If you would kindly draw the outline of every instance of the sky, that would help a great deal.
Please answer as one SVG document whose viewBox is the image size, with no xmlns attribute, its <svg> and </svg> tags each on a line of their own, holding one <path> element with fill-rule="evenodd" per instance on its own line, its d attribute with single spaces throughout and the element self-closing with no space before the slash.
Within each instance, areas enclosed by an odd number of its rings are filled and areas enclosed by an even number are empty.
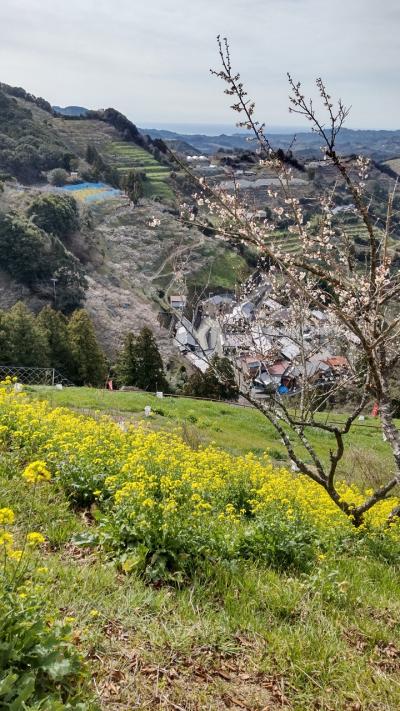
<svg viewBox="0 0 400 711">
<path fill-rule="evenodd" d="M 216 34 L 229 37 L 233 64 L 241 74 L 249 93 L 256 103 L 257 118 L 273 126 L 299 126 L 299 118 L 289 116 L 286 71 L 302 82 L 306 95 L 314 95 L 314 79 L 322 75 L 333 97 L 339 97 L 352 108 L 347 125 L 351 128 L 400 128 L 400 0 L 215 0 L 39 0 L 0 0 L 0 81 L 19 86 L 58 105 L 81 105 L 90 108 L 116 107 L 141 127 L 167 127 L 171 124 L 234 124 L 236 120 L 221 82 L 209 72 L 210 67 L 219 68 Z"/>
</svg>

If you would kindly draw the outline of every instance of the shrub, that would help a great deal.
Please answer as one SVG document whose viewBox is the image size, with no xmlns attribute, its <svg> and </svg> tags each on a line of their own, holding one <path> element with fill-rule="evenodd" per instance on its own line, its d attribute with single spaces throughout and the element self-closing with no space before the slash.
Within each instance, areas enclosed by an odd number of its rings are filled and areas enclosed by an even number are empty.
<svg viewBox="0 0 400 711">
<path fill-rule="evenodd" d="M 61 168 L 56 168 L 48 173 L 48 182 L 55 186 L 61 186 L 65 185 L 68 179 L 68 175 L 67 171 Z"/>
</svg>

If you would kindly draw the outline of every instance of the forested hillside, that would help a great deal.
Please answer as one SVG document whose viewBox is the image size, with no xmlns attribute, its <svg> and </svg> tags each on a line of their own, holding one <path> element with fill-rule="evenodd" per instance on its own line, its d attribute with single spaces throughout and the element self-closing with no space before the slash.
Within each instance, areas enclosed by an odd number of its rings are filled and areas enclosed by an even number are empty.
<svg viewBox="0 0 400 711">
<path fill-rule="evenodd" d="M 0 308 L 9 309 L 22 298 L 35 313 L 48 303 L 67 314 L 84 305 L 94 322 L 99 340 L 110 355 L 117 351 L 122 334 L 148 324 L 154 329 L 165 354 L 170 355 L 172 349 L 168 332 L 158 326 L 157 316 L 168 304 L 168 295 L 173 286 L 178 263 L 191 289 L 202 288 L 206 280 L 210 289 L 233 288 L 236 280 L 231 254 L 225 247 L 191 226 L 184 226 L 177 218 L 178 198 L 171 164 L 160 149 L 162 145 L 140 134 L 135 125 L 114 109 L 87 112 L 84 116 L 64 116 L 57 114 L 45 100 L 36 98 L 22 89 L 0 84 Z M 235 266 L 245 274 L 247 267 L 242 257 L 233 255 Z M 149 226 L 154 217 L 160 224 L 155 228 Z M 215 270 L 210 267 L 210 257 L 215 257 Z"/>
</svg>

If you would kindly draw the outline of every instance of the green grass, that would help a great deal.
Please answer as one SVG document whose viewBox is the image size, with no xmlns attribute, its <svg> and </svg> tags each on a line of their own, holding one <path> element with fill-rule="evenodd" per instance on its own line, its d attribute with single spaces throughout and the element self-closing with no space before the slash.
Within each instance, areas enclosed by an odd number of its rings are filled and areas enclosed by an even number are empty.
<svg viewBox="0 0 400 711">
<path fill-rule="evenodd" d="M 220 248 L 211 248 L 208 246 L 204 246 L 201 251 L 202 256 L 206 258 L 206 265 L 192 276 L 188 280 L 188 288 L 195 288 L 204 289 L 204 285 L 207 285 L 207 290 L 211 291 L 216 290 L 233 290 L 237 284 L 244 280 L 249 275 L 249 268 L 244 258 L 235 252 L 224 250 Z"/>
<path fill-rule="evenodd" d="M 96 411 L 110 414 L 115 418 L 130 421 L 145 421 L 147 426 L 155 429 L 180 430 L 190 443 L 199 444 L 212 442 L 236 455 L 250 452 L 259 455 L 268 450 L 272 459 L 279 464 L 288 463 L 288 457 L 278 435 L 265 417 L 252 408 L 185 398 L 166 397 L 161 400 L 153 395 L 135 392 L 112 392 L 87 388 L 69 388 L 59 391 L 49 388 L 41 387 L 33 390 L 36 397 L 48 399 L 55 406 L 65 406 L 79 409 L 90 414 Z M 360 484 L 373 485 L 387 478 L 393 466 L 389 445 L 383 441 L 376 418 L 366 417 L 365 422 L 356 422 L 346 439 L 346 453 L 338 469 L 338 476 L 353 480 Z M 330 448 L 334 444 L 331 436 L 322 431 L 308 434 L 322 460 L 328 461 Z M 320 419 L 342 421 L 344 416 L 332 413 L 322 413 Z M 144 407 L 149 404 L 154 412 L 151 418 L 144 418 Z M 298 449 L 302 453 L 310 461 L 308 454 Z"/>
</svg>

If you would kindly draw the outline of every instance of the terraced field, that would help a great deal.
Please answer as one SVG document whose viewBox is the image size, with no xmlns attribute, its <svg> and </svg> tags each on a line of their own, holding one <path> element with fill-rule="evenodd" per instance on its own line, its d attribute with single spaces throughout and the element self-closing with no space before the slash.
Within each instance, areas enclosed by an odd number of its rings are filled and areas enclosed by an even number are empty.
<svg viewBox="0 0 400 711">
<path fill-rule="evenodd" d="M 300 250 L 300 246 L 297 235 L 279 231 L 271 234 L 270 241 L 271 246 L 278 248 L 284 252 L 290 254 L 297 254 Z M 344 225 L 343 227 L 350 241 L 357 245 L 358 249 L 362 251 L 365 248 L 363 242 L 367 246 L 368 234 L 364 224 L 357 224 L 351 225 Z M 390 237 L 389 240 L 389 248 L 397 253 L 400 249 L 400 245 L 399 241 Z M 383 239 L 383 231 L 378 229 L 379 234 Z"/>
<path fill-rule="evenodd" d="M 298 253 L 300 249 L 299 241 L 297 235 L 286 232 L 279 231 L 271 234 L 270 245 L 274 247 L 280 249 L 286 253 L 293 254 Z"/>
<path fill-rule="evenodd" d="M 140 146 L 120 140 L 117 132 L 113 127 L 102 121 L 94 119 L 78 121 L 66 120 L 58 117 L 51 120 L 59 135 L 72 152 L 84 157 L 89 144 L 93 145 L 98 150 L 105 160 L 122 173 L 126 173 L 130 170 L 135 169 L 145 173 L 148 179 L 144 185 L 145 197 L 167 200 L 173 200 L 174 194 L 167 181 L 170 175 L 170 170 L 155 159 L 150 153 Z"/>
<path fill-rule="evenodd" d="M 173 193 L 166 181 L 170 174 L 168 167 L 162 165 L 146 150 L 134 144 L 121 141 L 114 141 L 105 145 L 102 150 L 105 159 L 121 173 L 126 173 L 130 170 L 135 169 L 145 173 L 148 179 L 145 185 L 145 197 L 157 197 L 167 199 L 173 199 Z"/>
<path fill-rule="evenodd" d="M 366 227 L 362 224 L 356 224 L 354 225 L 346 225 L 344 229 L 349 238 L 357 245 L 359 250 L 367 249 L 368 241 L 368 235 Z M 389 236 L 388 245 L 390 251 L 398 253 L 400 246 L 399 240 L 395 239 L 391 236 Z M 374 229 L 379 236 L 379 238 L 383 240 L 384 236 L 383 230 L 376 228 Z"/>
</svg>

